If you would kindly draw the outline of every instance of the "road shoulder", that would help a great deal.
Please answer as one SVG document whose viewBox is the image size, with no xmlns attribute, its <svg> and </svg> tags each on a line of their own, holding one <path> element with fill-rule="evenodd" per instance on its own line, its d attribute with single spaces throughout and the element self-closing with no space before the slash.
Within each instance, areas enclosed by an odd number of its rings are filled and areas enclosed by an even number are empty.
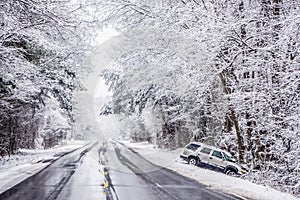
<svg viewBox="0 0 300 200">
<path fill-rule="evenodd" d="M 11 158 L 10 162 L 1 163 L 0 168 L 0 194 L 1 194 L 25 180 L 36 174 L 40 172 L 46 168 L 59 158 L 80 148 L 88 144 L 85 140 L 84 142 L 80 142 L 70 143 L 63 145 L 58 146 L 55 148 L 44 150 L 22 150 L 22 155 L 16 156 Z"/>
<path fill-rule="evenodd" d="M 256 184 L 244 179 L 230 176 L 221 173 L 198 167 L 189 165 L 184 161 L 179 158 L 180 152 L 183 150 L 179 149 L 172 151 L 164 150 L 160 150 L 153 148 L 153 146 L 146 143 L 131 143 L 127 141 L 119 141 L 123 144 L 139 154 L 149 161 L 156 165 L 167 168 L 180 174 L 195 180 L 202 184 L 203 184 L 210 188 L 226 193 L 234 195 L 243 199 L 264 200 L 280 200 L 284 199 L 295 200 L 299 199 L 290 194 L 281 192 L 269 187 Z"/>
</svg>

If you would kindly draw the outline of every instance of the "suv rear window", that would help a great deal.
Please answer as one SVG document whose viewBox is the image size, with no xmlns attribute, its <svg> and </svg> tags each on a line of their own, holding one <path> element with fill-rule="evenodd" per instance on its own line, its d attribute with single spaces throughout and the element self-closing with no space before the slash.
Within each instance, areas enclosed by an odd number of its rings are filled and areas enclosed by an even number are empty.
<svg viewBox="0 0 300 200">
<path fill-rule="evenodd" d="M 193 144 L 189 144 L 186 148 L 191 150 L 196 151 L 201 145 L 196 144 L 192 143 Z"/>
<path fill-rule="evenodd" d="M 199 152 L 201 152 L 206 154 L 210 154 L 210 153 L 212 149 L 205 147 Z"/>
</svg>

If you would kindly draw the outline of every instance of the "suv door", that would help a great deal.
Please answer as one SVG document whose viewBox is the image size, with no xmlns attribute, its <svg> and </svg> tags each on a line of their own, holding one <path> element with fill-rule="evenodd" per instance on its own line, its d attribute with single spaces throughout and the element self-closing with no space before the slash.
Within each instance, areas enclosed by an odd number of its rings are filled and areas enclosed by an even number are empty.
<svg viewBox="0 0 300 200">
<path fill-rule="evenodd" d="M 213 150 L 210 156 L 209 163 L 209 164 L 218 168 L 221 170 L 223 170 L 226 166 L 225 159 L 221 151 L 215 150 Z"/>
<path fill-rule="evenodd" d="M 205 163 L 209 163 L 209 160 L 210 154 L 212 150 L 212 149 L 207 147 L 203 147 L 198 153 L 198 155 L 200 159 L 201 162 Z"/>
</svg>

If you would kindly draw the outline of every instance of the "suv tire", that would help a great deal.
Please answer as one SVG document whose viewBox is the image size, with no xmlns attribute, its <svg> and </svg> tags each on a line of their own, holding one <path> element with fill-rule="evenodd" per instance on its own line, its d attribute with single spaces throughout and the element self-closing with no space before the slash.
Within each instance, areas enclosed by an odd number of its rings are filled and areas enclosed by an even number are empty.
<svg viewBox="0 0 300 200">
<path fill-rule="evenodd" d="M 191 165 L 196 165 L 194 166 L 198 165 L 198 158 L 194 157 L 190 157 L 188 160 L 188 163 Z"/>
<path fill-rule="evenodd" d="M 231 176 L 236 176 L 237 175 L 237 171 L 231 168 L 227 169 L 226 168 L 225 174 Z"/>
</svg>

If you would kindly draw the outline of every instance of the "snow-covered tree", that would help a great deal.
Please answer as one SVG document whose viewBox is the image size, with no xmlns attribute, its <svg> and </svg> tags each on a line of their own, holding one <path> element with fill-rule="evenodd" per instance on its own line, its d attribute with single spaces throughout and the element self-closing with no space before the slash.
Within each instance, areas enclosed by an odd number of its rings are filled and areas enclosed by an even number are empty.
<svg viewBox="0 0 300 200">
<path fill-rule="evenodd" d="M 72 108 L 72 92 L 80 87 L 78 80 L 79 74 L 85 71 L 80 65 L 81 60 L 87 49 L 88 39 L 83 40 L 92 34 L 88 30 L 92 29 L 91 22 L 93 19 L 83 15 L 88 9 L 86 5 L 92 5 L 87 0 L 83 7 L 80 1 L 55 1 L 49 0 L 43 1 L 3 0 L 0 4 L 0 64 L 1 68 L 0 81 L 0 147 L 8 149 L 12 154 L 18 147 L 25 147 L 30 148 L 34 147 L 35 139 L 39 134 L 38 132 L 43 125 L 43 117 L 49 115 L 50 109 L 44 109 L 52 102 L 57 102 L 58 107 L 68 119 L 68 123 L 71 123 L 73 119 Z M 49 126 L 57 126 L 57 121 L 52 119 L 48 121 Z"/>
<path fill-rule="evenodd" d="M 177 122 L 167 134 L 170 139 L 175 131 L 177 136 L 206 141 L 227 149 L 238 157 L 239 162 L 248 164 L 251 168 L 259 171 L 249 177 L 268 184 L 280 186 L 285 185 L 284 189 L 299 194 L 298 172 L 300 159 L 298 154 L 299 148 L 299 74 L 300 70 L 299 49 L 299 2 L 291 0 L 228 1 L 223 0 L 209 1 L 195 1 L 191 0 L 175 1 L 109 0 L 103 4 L 104 21 L 124 31 L 130 42 L 123 47 L 128 49 L 128 54 L 123 56 L 104 73 L 104 78 L 109 82 L 114 93 L 113 108 L 122 113 L 147 113 L 148 119 L 151 112 L 155 116 L 160 112 L 162 121 Z M 160 99 L 165 99 L 159 107 L 152 103 Z M 166 126 L 158 120 L 162 131 Z M 149 120 L 144 120 L 145 125 L 150 125 Z M 171 69 L 175 69 L 179 73 L 173 73 Z"/>
</svg>

